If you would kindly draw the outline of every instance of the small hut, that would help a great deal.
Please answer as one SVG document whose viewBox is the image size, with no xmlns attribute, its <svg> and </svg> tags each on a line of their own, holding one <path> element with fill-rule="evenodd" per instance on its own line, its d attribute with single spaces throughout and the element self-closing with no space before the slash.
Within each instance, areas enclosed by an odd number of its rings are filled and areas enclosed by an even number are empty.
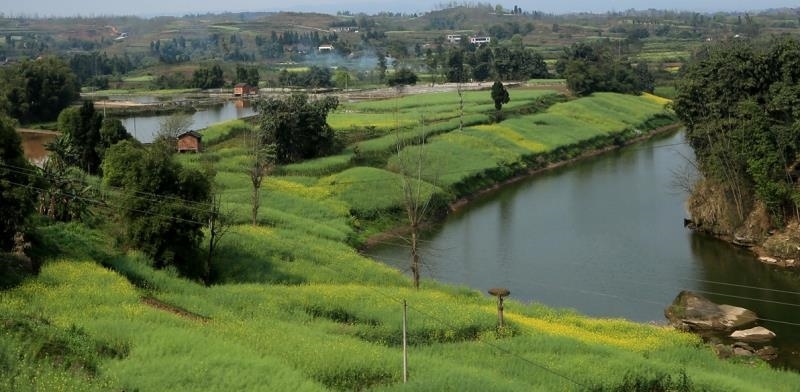
<svg viewBox="0 0 800 392">
<path fill-rule="evenodd" d="M 257 94 L 258 88 L 245 83 L 239 83 L 234 86 L 234 90 L 233 92 L 234 96 L 243 96 Z"/>
<path fill-rule="evenodd" d="M 202 152 L 202 135 L 197 132 L 193 131 L 189 131 L 181 134 L 177 136 L 177 151 L 181 153 L 184 152 L 191 151 L 197 153 Z"/>
</svg>

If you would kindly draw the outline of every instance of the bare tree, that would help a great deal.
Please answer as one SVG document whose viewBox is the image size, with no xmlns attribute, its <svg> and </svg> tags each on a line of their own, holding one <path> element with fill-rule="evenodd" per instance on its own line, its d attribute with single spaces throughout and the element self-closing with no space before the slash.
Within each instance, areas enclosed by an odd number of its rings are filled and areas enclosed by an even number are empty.
<svg viewBox="0 0 800 392">
<path fill-rule="evenodd" d="M 247 171 L 251 181 L 252 187 L 252 193 L 251 197 L 252 203 L 252 224 L 257 226 L 257 217 L 261 202 L 260 190 L 264 177 L 270 174 L 274 168 L 276 160 L 276 148 L 275 144 L 268 144 L 263 147 L 259 141 L 254 141 L 253 150 L 251 157 L 252 164 Z"/>
<path fill-rule="evenodd" d="M 189 114 L 178 112 L 167 117 L 160 121 L 158 135 L 157 137 L 172 140 L 174 140 L 181 134 L 189 131 L 192 125 L 192 118 Z"/>
<path fill-rule="evenodd" d="M 464 109 L 463 84 L 461 77 L 457 83 L 457 93 L 459 97 L 459 131 L 463 131 L 463 120 L 464 114 L 463 107 Z"/>
<path fill-rule="evenodd" d="M 431 215 L 433 195 L 436 189 L 435 180 L 433 186 L 422 178 L 426 167 L 430 167 L 426 154 L 425 144 L 426 136 L 423 131 L 418 142 L 403 143 L 399 139 L 396 146 L 397 154 L 397 165 L 395 169 L 400 175 L 403 200 L 403 205 L 409 225 L 410 234 L 406 240 L 409 244 L 411 256 L 411 270 L 415 289 L 419 287 L 422 263 L 419 246 L 419 240 L 420 230 L 424 223 Z M 422 124 L 423 130 L 425 125 L 423 117 Z"/>
<path fill-rule="evenodd" d="M 210 277 L 211 265 L 220 243 L 222 239 L 230 230 L 232 221 L 231 214 L 222 212 L 221 207 L 221 196 L 215 196 L 211 205 L 211 210 L 208 219 L 209 241 L 209 245 L 206 264 L 206 275 L 204 279 L 207 284 L 210 283 Z"/>
</svg>

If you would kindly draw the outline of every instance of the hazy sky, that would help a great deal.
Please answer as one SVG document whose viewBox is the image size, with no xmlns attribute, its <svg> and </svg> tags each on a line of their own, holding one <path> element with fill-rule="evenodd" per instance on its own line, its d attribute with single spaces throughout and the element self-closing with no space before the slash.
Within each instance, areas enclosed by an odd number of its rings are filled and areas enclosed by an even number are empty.
<svg viewBox="0 0 800 392">
<path fill-rule="evenodd" d="M 435 8 L 436 4 L 449 3 L 442 0 L 391 0 L 387 1 L 367 0 L 290 0 L 286 1 L 264 0 L 106 0 L 99 1 L 89 0 L 8 0 L 4 6 L 0 6 L 0 12 L 10 16 L 19 14 L 45 16 L 142 15 L 146 16 L 163 15 L 179 15 L 197 13 L 229 11 L 233 12 L 250 11 L 300 11 L 332 13 L 341 10 L 372 13 L 383 10 L 397 12 L 416 12 L 429 11 Z M 611 10 L 644 9 L 650 8 L 699 11 L 744 11 L 783 7 L 798 7 L 798 0 L 789 1 L 775 0 L 746 1 L 724 0 L 608 0 L 604 1 L 572 0 L 538 1 L 497 0 L 489 1 L 483 0 L 484 3 L 501 4 L 508 8 L 518 5 L 525 10 L 537 10 L 555 13 L 584 12 L 602 12 Z"/>
</svg>

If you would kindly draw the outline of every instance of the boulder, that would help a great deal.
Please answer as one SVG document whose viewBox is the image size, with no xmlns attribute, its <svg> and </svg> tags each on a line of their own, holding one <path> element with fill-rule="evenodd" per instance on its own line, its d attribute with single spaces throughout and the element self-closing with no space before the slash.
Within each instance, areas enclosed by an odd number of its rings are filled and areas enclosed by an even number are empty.
<svg viewBox="0 0 800 392">
<path fill-rule="evenodd" d="M 775 333 L 763 327 L 756 327 L 748 329 L 744 330 L 738 330 L 732 333 L 729 337 L 733 339 L 745 342 L 766 342 L 771 340 L 776 337 Z"/>
<path fill-rule="evenodd" d="M 778 350 L 774 347 L 770 346 L 766 346 L 766 347 L 760 349 L 756 351 L 756 355 L 757 355 L 764 360 L 769 361 L 776 359 L 777 359 L 778 355 Z"/>
<path fill-rule="evenodd" d="M 682 291 L 676 298 L 670 306 L 665 309 L 665 315 L 672 325 L 678 329 L 699 332 L 723 331 L 727 332 L 753 324 L 757 318 L 756 314 L 748 309 L 727 305 L 719 305 L 695 293 L 688 291 Z"/>
</svg>

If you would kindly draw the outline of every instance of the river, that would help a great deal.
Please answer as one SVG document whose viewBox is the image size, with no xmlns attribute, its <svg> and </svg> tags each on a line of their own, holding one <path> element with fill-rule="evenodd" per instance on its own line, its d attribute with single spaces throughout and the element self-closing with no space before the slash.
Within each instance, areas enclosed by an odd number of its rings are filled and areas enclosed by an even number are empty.
<svg viewBox="0 0 800 392">
<path fill-rule="evenodd" d="M 662 136 L 606 154 L 584 160 L 526 179 L 480 198 L 434 227 L 423 236 L 423 276 L 484 291 L 497 286 L 510 288 L 512 298 L 527 302 L 536 301 L 555 307 L 569 307 L 589 316 L 623 318 L 634 321 L 664 323 L 663 310 L 682 289 L 694 290 L 715 301 L 752 309 L 763 319 L 760 323 L 779 335 L 773 343 L 781 348 L 778 365 L 800 370 L 800 274 L 761 264 L 747 251 L 684 228 L 682 219 L 687 216 L 684 205 L 687 194 L 675 186 L 676 172 L 682 172 L 692 153 L 679 132 Z M 371 257 L 408 272 L 408 248 L 401 243 L 385 243 L 368 250 Z"/>
<path fill-rule="evenodd" d="M 192 125 L 190 126 L 190 130 L 194 130 L 203 129 L 218 123 L 250 116 L 256 113 L 254 108 L 249 101 L 243 100 L 230 101 L 230 99 L 218 106 L 201 109 L 191 114 Z M 138 140 L 144 143 L 152 142 L 159 131 L 161 124 L 170 115 L 158 115 L 154 116 L 133 116 L 121 119 L 126 129 Z"/>
</svg>

